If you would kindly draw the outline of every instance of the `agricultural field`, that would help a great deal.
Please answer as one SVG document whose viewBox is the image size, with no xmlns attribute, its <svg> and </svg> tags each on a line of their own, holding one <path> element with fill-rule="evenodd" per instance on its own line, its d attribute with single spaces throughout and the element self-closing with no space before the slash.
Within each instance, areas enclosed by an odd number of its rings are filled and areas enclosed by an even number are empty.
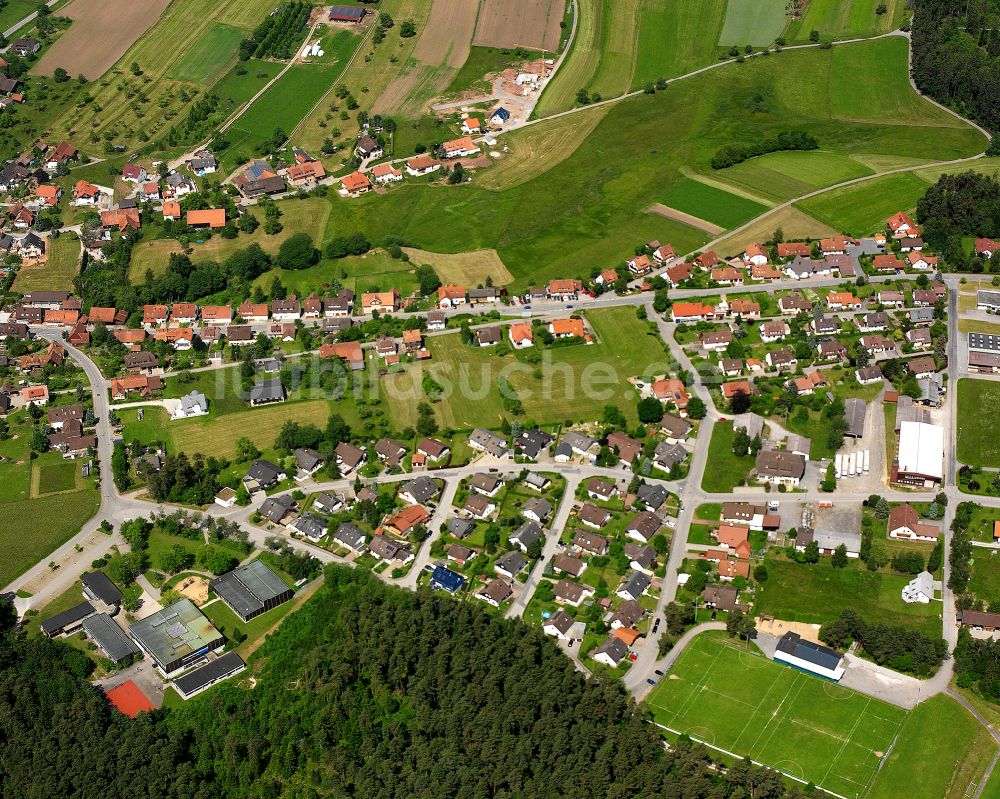
<svg viewBox="0 0 1000 799">
<path fill-rule="evenodd" d="M 970 712 L 949 696 L 940 694 L 917 705 L 904 720 L 895 743 L 866 796 L 870 799 L 896 799 L 904 795 L 910 799 L 958 799 L 972 795 L 997 746 L 987 731 Z"/>
<path fill-rule="evenodd" d="M 918 200 L 927 191 L 927 184 L 913 173 L 905 172 L 864 181 L 858 184 L 830 191 L 797 203 L 795 207 L 840 232 L 856 236 L 867 235 L 881 228 L 889 216 L 898 211 L 912 209 Z"/>
<path fill-rule="evenodd" d="M 756 612 L 791 621 L 822 624 L 834 621 L 844 609 L 853 608 L 872 621 L 917 629 L 932 637 L 941 637 L 941 623 L 935 605 L 905 604 L 901 598 L 901 589 L 909 580 L 907 576 L 885 572 L 869 572 L 857 561 L 842 569 L 834 569 L 828 557 L 815 564 L 805 564 L 769 557 L 766 562 L 769 577 L 758 592 Z"/>
<path fill-rule="evenodd" d="M 413 20 L 419 35 L 407 39 L 391 33 L 377 46 L 371 44 L 370 38 L 363 43 L 357 57 L 339 79 L 352 91 L 362 110 L 371 113 L 386 112 L 398 117 L 399 106 L 393 107 L 394 100 L 380 101 L 389 86 L 395 83 L 404 70 L 408 70 L 416 63 L 412 55 L 421 33 L 425 29 L 432 5 L 424 0 L 381 0 L 378 11 L 388 13 L 396 20 Z M 326 137 L 345 145 L 354 138 L 353 126 L 344 126 L 333 108 L 340 103 L 335 97 L 326 98 L 303 119 L 293 133 L 299 145 L 309 150 L 319 150 Z M 336 130 L 340 130 L 340 136 L 332 135 Z M 402 120 L 397 119 L 397 124 L 403 125 Z"/>
<path fill-rule="evenodd" d="M 770 46 L 782 34 L 788 22 L 786 11 L 787 5 L 784 0 L 728 0 L 725 15 L 725 21 L 718 41 L 719 45 L 727 47 L 734 45 L 741 47 L 748 44 L 758 47 Z"/>
<path fill-rule="evenodd" d="M 186 54 L 182 60 L 176 63 L 167 76 L 172 80 L 204 84 L 211 84 L 218 78 L 225 67 L 232 59 L 245 35 L 245 31 L 229 25 L 214 23 L 201 40 Z"/>
<path fill-rule="evenodd" d="M 523 404 L 525 418 L 543 424 L 599 418 L 606 404 L 617 404 L 633 423 L 637 394 L 625 379 L 658 369 L 662 373 L 667 357 L 661 345 L 629 306 L 591 311 L 585 314 L 596 334 L 596 344 L 555 348 L 545 351 L 540 367 L 529 366 L 520 355 L 497 356 L 491 348 L 482 349 L 464 344 L 458 334 L 428 338 L 432 360 L 389 375 L 383 381 L 384 394 L 391 400 L 390 409 L 395 427 L 401 428 L 415 424 L 417 403 L 423 396 L 421 381 L 427 373 L 446 389 L 446 397 L 433 406 L 440 425 L 465 430 L 476 426 L 497 427 L 506 414 L 496 383 L 501 375 L 507 379 Z M 604 374 L 610 369 L 611 379 L 605 381 Z"/>
<path fill-rule="evenodd" d="M 985 380 L 961 379 L 958 383 L 957 406 L 956 416 L 957 458 L 959 462 L 971 465 L 985 467 L 1000 467 L 1000 442 L 992 435 L 992 426 L 1000 411 L 1000 384 Z"/>
<path fill-rule="evenodd" d="M 295 64 L 249 106 L 225 133 L 230 145 L 221 155 L 220 159 L 223 169 L 227 172 L 256 156 L 258 147 L 271 139 L 275 131 L 279 129 L 287 134 L 295 128 L 301 118 L 315 105 L 343 71 L 343 64 Z M 348 34 L 347 45 L 357 45 L 359 38 Z"/>
<path fill-rule="evenodd" d="M 872 170 L 846 155 L 820 150 L 808 151 L 788 151 L 767 154 L 715 172 L 713 178 L 732 185 L 738 189 L 750 192 L 774 202 L 783 202 L 819 189 L 849 180 L 874 174 Z"/>
<path fill-rule="evenodd" d="M 171 79 L 168 75 L 188 58 L 190 52 L 201 47 L 204 38 L 218 36 L 212 33 L 214 26 L 225 25 L 249 32 L 274 9 L 274 3 L 269 0 L 219 0 L 207 6 L 200 0 L 174 0 L 163 11 L 150 28 L 123 53 L 118 61 L 102 78 L 86 87 L 94 101 L 86 105 L 65 104 L 63 112 L 51 125 L 51 137 L 70 137 L 85 147 L 80 131 L 89 131 L 92 144 L 104 140 L 127 144 L 137 144 L 143 135 L 152 140 L 165 133 L 186 113 L 192 96 L 210 88 L 207 84 L 181 82 Z M 95 37 L 95 42 L 104 42 L 106 31 Z M 132 63 L 139 64 L 140 75 L 133 74 Z M 235 63 L 235 47 L 230 56 Z M 115 30 L 117 26 L 110 24 L 107 29 Z M 163 42 L 171 42 L 165 50 Z"/>
<path fill-rule="evenodd" d="M 98 4 L 82 0 L 74 0 L 60 10 L 58 14 L 71 18 L 73 23 L 42 56 L 32 70 L 37 74 L 51 76 L 56 68 L 62 67 L 71 75 L 83 74 L 88 80 L 95 80 L 105 73 L 129 48 L 141 36 L 153 25 L 167 6 L 170 0 L 148 0 L 142 3 L 131 0 L 105 0 Z"/>
<path fill-rule="evenodd" d="M 638 38 L 633 88 L 638 88 L 649 81 L 678 76 L 713 62 L 726 11 L 727 0 L 644 0 L 640 12 Z"/>
<path fill-rule="evenodd" d="M 631 252 L 636 244 L 653 239 L 670 242 L 679 253 L 696 249 L 708 239 L 704 232 L 641 210 L 663 200 L 693 172 L 711 175 L 710 157 L 727 142 L 757 140 L 801 125 L 812 131 L 830 152 L 852 155 L 892 155 L 904 148 L 909 157 L 941 160 L 981 153 L 986 140 L 974 130 L 917 98 L 905 82 L 886 80 L 880 93 L 869 82 L 860 93 L 858 106 L 845 118 L 831 113 L 831 104 L 815 101 L 835 91 L 832 64 L 841 49 L 879 75 L 875 62 L 891 59 L 905 65 L 906 41 L 896 37 L 823 50 L 790 51 L 720 68 L 672 85 L 667 92 L 637 96 L 613 105 L 581 144 L 541 176 L 499 192 L 477 185 L 488 169 L 474 175 L 471 184 L 456 188 L 409 181 L 383 195 L 370 194 L 354 200 L 333 199 L 338 204 L 328 236 L 347 230 L 361 230 L 376 240 L 388 234 L 400 235 L 419 248 L 435 252 L 458 252 L 494 248 L 514 278 L 515 289 L 556 277 L 575 277 L 585 270 L 582 265 L 615 265 Z M 859 195 L 855 212 L 873 228 L 894 211 L 911 206 L 916 197 L 900 205 L 897 197 L 883 202 L 890 210 L 881 210 L 880 181 L 858 185 L 873 192 Z M 799 209 L 839 231 L 844 225 L 810 211 L 824 196 Z M 887 120 L 862 120 L 887 104 Z M 546 209 L 525 225 L 525 208 Z M 918 105 L 909 122 L 900 118 L 913 100 Z M 765 96 L 768 111 L 758 111 L 757 97 Z M 840 213 L 839 204 L 831 204 L 827 214 Z M 922 192 L 927 183 L 910 175 Z"/>
<path fill-rule="evenodd" d="M 802 42 L 808 41 L 811 30 L 819 30 L 822 37 L 840 39 L 883 34 L 895 29 L 906 22 L 910 13 L 904 0 L 810 0 L 803 18 L 790 22 L 787 37 L 789 41 Z M 876 15 L 876 8 L 883 3 L 887 8 L 886 14 Z"/>
<path fill-rule="evenodd" d="M 562 30 L 560 24 L 564 20 L 565 0 L 481 0 L 473 41 L 476 45 L 507 48 L 520 47 L 554 53 L 559 47 Z"/>
<path fill-rule="evenodd" d="M 907 711 L 765 659 L 752 646 L 746 650 L 722 637 L 702 634 L 691 643 L 648 700 L 655 722 L 677 733 L 685 733 L 740 757 L 748 757 L 842 796 L 862 795 L 877 773 L 881 758 L 889 751 L 906 718 Z"/>
<path fill-rule="evenodd" d="M 304 232 L 309 234 L 319 247 L 332 209 L 329 201 L 319 198 L 307 198 L 280 203 L 283 214 L 280 220 L 283 227 L 282 231 L 273 235 L 264 234 L 263 225 L 251 234 L 240 234 L 234 239 L 225 239 L 217 235 L 201 244 L 194 242 L 190 244 L 193 251 L 191 258 L 195 261 L 223 261 L 236 250 L 243 249 L 255 243 L 271 255 L 276 254 L 282 242 L 295 233 Z M 134 249 L 129 272 L 130 280 L 135 283 L 144 281 L 146 269 L 150 269 L 155 276 L 166 270 L 171 253 L 180 253 L 183 249 L 178 241 L 170 238 L 139 242 Z M 256 208 L 252 207 L 247 211 L 263 219 L 263 213 Z"/>
<path fill-rule="evenodd" d="M 717 188 L 693 179 L 687 178 L 676 184 L 661 197 L 661 202 L 668 207 L 714 224 L 726 229 L 736 227 L 752 218 L 765 212 L 767 208 L 759 203 L 741 196 L 729 193 Z"/>
<path fill-rule="evenodd" d="M 581 87 L 587 87 L 599 67 L 602 32 L 604 24 L 604 0 L 578 0 L 577 5 L 579 15 L 575 37 L 560 69 L 544 89 L 534 111 L 534 117 L 545 117 L 574 107 L 576 94 Z"/>
<path fill-rule="evenodd" d="M 598 93 L 605 98 L 621 95 L 631 88 L 635 71 L 636 47 L 638 39 L 639 15 L 642 0 L 605 0 L 603 7 L 600 46 L 600 58 L 598 68 L 589 81 L 583 84 L 591 93 Z"/>
<path fill-rule="evenodd" d="M 48 239 L 49 250 L 47 263 L 39 266 L 22 266 L 16 276 L 14 286 L 16 290 L 22 292 L 42 290 L 73 290 L 73 279 L 77 273 L 81 252 L 79 239 L 75 233 L 65 233 L 55 240 Z"/>
</svg>

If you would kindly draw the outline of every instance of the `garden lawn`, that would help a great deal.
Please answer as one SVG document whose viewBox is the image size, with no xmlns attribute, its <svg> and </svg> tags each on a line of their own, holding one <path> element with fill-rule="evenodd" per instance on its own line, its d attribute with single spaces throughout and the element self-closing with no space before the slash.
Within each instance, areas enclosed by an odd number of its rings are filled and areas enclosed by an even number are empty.
<svg viewBox="0 0 1000 799">
<path fill-rule="evenodd" d="M 66 461 L 60 458 L 57 462 L 38 464 L 39 478 L 38 493 L 42 495 L 73 490 L 76 488 L 76 475 L 79 467 L 75 460 Z"/>
<path fill-rule="evenodd" d="M 752 646 L 748 650 L 720 636 L 704 634 L 694 639 L 672 668 L 669 677 L 661 680 L 648 701 L 655 722 L 679 733 L 684 733 L 740 757 L 747 757 L 842 796 L 861 796 L 876 774 L 880 762 L 876 753 L 887 752 L 907 714 L 904 710 L 763 658 Z"/>
<path fill-rule="evenodd" d="M 5 503 L 0 508 L 4 515 L 5 523 L 0 528 L 0 586 L 4 585 L 44 558 L 78 532 L 84 523 L 97 512 L 99 505 L 99 495 L 92 485 L 85 489 L 36 499 Z"/>
<path fill-rule="evenodd" d="M 73 280 L 77 273 L 81 251 L 78 237 L 73 233 L 65 233 L 55 240 L 49 240 L 49 250 L 47 263 L 39 266 L 22 266 L 17 274 L 14 286 L 15 290 L 22 292 L 45 290 L 73 290 Z"/>
<path fill-rule="evenodd" d="M 815 564 L 805 564 L 774 558 L 767 558 L 768 578 L 758 593 L 755 611 L 783 620 L 824 624 L 834 621 L 844 609 L 853 608 L 869 621 L 902 626 L 918 630 L 933 638 L 941 638 L 940 608 L 933 603 L 925 605 L 903 603 L 900 592 L 910 577 L 886 572 L 869 572 L 856 560 L 844 569 L 833 569 L 830 558 L 825 557 Z"/>
<path fill-rule="evenodd" d="M 709 448 L 709 461 L 712 465 L 711 469 L 706 469 L 702 478 L 702 490 L 711 493 L 723 493 L 731 491 L 735 486 L 742 484 L 755 464 L 754 458 L 747 456 L 738 457 L 733 452 L 734 433 L 732 421 L 714 423 Z"/>
<path fill-rule="evenodd" d="M 723 27 L 717 44 L 727 47 L 731 45 L 742 46 L 748 44 L 758 47 L 771 45 L 781 34 L 787 25 L 786 6 L 785 0 L 728 0 Z"/>
<path fill-rule="evenodd" d="M 1000 467 L 1000 439 L 992 434 L 994 421 L 1000 413 L 1000 384 L 985 380 L 969 379 L 961 379 L 958 383 L 957 406 L 957 457 L 960 462 L 971 465 L 986 467 Z"/>
<path fill-rule="evenodd" d="M 733 228 L 766 211 L 766 206 L 741 196 L 729 193 L 713 186 L 691 179 L 685 179 L 671 188 L 663 197 L 662 201 L 666 206 L 694 216 L 725 228 Z"/>
<path fill-rule="evenodd" d="M 245 32 L 235 27 L 215 22 L 184 56 L 181 60 L 173 65 L 168 73 L 168 77 L 173 80 L 207 84 L 216 79 L 224 68 L 236 55 L 239 44 L 245 36 Z"/>
<path fill-rule="evenodd" d="M 947 695 L 939 694 L 917 705 L 904 721 L 894 745 L 866 796 L 870 799 L 897 799 L 902 796 L 912 799 L 955 799 L 972 795 L 996 747 L 988 732 L 964 707 Z"/>
<path fill-rule="evenodd" d="M 973 593 L 980 599 L 984 600 L 987 606 L 1000 602 L 1000 555 L 997 554 L 997 550 L 975 547 L 973 551 L 973 568 L 968 590 Z"/>
<path fill-rule="evenodd" d="M 429 373 L 445 390 L 446 397 L 433 405 L 440 426 L 466 430 L 476 426 L 497 427 L 506 414 L 497 386 L 498 377 L 506 376 L 524 406 L 524 419 L 547 425 L 568 420 L 592 421 L 602 416 L 605 405 L 617 405 L 631 422 L 635 423 L 637 395 L 626 378 L 651 373 L 662 373 L 668 359 L 657 336 L 651 332 L 646 322 L 637 319 L 633 307 L 622 307 L 590 311 L 586 315 L 595 332 L 596 344 L 558 347 L 543 351 L 543 362 L 537 367 L 525 363 L 523 353 L 497 357 L 492 349 L 465 345 L 458 334 L 428 338 L 432 359 L 386 376 L 383 385 L 393 422 L 398 429 L 415 424 L 417 403 L 423 398 L 422 376 Z"/>
</svg>

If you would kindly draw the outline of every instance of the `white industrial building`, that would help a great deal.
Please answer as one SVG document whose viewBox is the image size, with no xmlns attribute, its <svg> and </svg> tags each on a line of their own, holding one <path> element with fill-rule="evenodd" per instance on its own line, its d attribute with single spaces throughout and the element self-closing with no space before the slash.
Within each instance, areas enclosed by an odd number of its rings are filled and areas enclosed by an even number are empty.
<svg viewBox="0 0 1000 799">
<path fill-rule="evenodd" d="M 944 431 L 941 426 L 921 422 L 905 421 L 900 425 L 897 464 L 895 470 L 894 482 L 931 488 L 943 480 Z"/>
</svg>

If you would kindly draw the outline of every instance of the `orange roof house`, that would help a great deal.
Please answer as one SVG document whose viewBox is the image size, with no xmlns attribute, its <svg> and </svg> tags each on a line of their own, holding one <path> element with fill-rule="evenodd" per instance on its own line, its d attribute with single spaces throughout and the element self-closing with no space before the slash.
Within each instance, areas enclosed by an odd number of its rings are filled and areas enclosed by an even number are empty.
<svg viewBox="0 0 1000 799">
<path fill-rule="evenodd" d="M 73 194 L 76 199 L 87 198 L 94 198 L 100 195 L 100 190 L 98 186 L 81 179 L 74 185 Z"/>
<path fill-rule="evenodd" d="M 558 337 L 576 337 L 583 338 L 585 335 L 584 326 L 581 319 L 569 318 L 571 319 L 557 319 L 552 321 L 549 326 L 550 333 Z"/>
<path fill-rule="evenodd" d="M 179 202 L 174 200 L 168 200 L 163 203 L 162 211 L 164 218 L 174 220 L 179 219 L 181 215 L 181 207 Z"/>
<path fill-rule="evenodd" d="M 73 310 L 60 310 L 46 309 L 44 313 L 44 324 L 51 324 L 72 326 L 76 324 L 79 318 L 79 311 Z"/>
<path fill-rule="evenodd" d="M 143 306 L 143 323 L 149 325 L 154 325 L 166 322 L 169 317 L 169 312 L 166 305 L 156 304 L 152 305 L 147 305 Z"/>
<path fill-rule="evenodd" d="M 877 271 L 903 271 L 905 267 L 903 261 L 893 255 L 878 255 L 873 258 L 872 267 Z"/>
<path fill-rule="evenodd" d="M 904 213 L 898 212 L 887 220 L 887 224 L 891 232 L 895 234 L 902 232 L 910 233 L 914 233 L 918 230 L 916 224 Z"/>
<path fill-rule="evenodd" d="M 122 399 L 132 392 L 137 392 L 143 397 L 149 397 L 153 391 L 162 388 L 162 380 L 158 377 L 148 377 L 143 374 L 111 379 L 110 387 L 112 399 Z"/>
<path fill-rule="evenodd" d="M 530 346 L 533 342 L 533 332 L 531 326 L 526 323 L 516 323 L 511 325 L 509 332 L 509 337 L 515 346 Z"/>
<path fill-rule="evenodd" d="M 671 310 L 673 321 L 680 321 L 697 319 L 701 319 L 714 316 L 715 310 L 713 306 L 695 302 L 679 302 L 673 304 Z"/>
<path fill-rule="evenodd" d="M 631 647 L 641 635 L 635 628 L 617 627 L 611 634 L 611 636 L 617 638 L 623 642 L 626 646 Z"/>
<path fill-rule="evenodd" d="M 791 258 L 796 256 L 809 257 L 812 251 L 810 245 L 800 242 L 780 242 L 775 245 L 779 258 Z"/>
<path fill-rule="evenodd" d="M 725 399 L 730 399 L 739 394 L 744 394 L 748 396 L 752 395 L 752 387 L 748 380 L 740 380 L 720 384 L 722 394 Z"/>
<path fill-rule="evenodd" d="M 465 301 L 466 291 L 465 287 L 454 285 L 443 285 L 438 288 L 438 303 L 447 302 L 451 304 L 461 303 Z"/>
<path fill-rule="evenodd" d="M 44 184 L 37 187 L 36 192 L 36 196 L 43 201 L 46 205 L 53 206 L 57 205 L 62 194 L 62 188 L 53 184 Z"/>
<path fill-rule="evenodd" d="M 344 176 L 341 180 L 341 193 L 352 196 L 369 191 L 371 188 L 371 183 L 367 176 L 360 172 L 355 172 Z"/>
<path fill-rule="evenodd" d="M 360 342 L 354 341 L 349 342 L 339 342 L 331 344 L 325 344 L 320 347 L 319 352 L 320 358 L 338 357 L 352 364 L 359 363 L 363 363 L 364 357 Z"/>
<path fill-rule="evenodd" d="M 113 324 L 117 314 L 116 308 L 112 307 L 99 307 L 93 306 L 90 310 L 88 316 L 90 322 L 95 323 Z"/>
<path fill-rule="evenodd" d="M 217 229 L 225 227 L 226 221 L 226 210 L 221 208 L 219 209 L 210 209 L 192 210 L 187 212 L 186 220 L 186 224 L 192 227 L 208 227 L 212 229 Z"/>
<path fill-rule="evenodd" d="M 201 317 L 203 322 L 221 323 L 223 322 L 228 323 L 232 318 L 232 310 L 230 306 L 222 305 L 217 306 L 211 305 L 201 307 Z"/>
<path fill-rule="evenodd" d="M 665 378 L 654 381 L 651 387 L 654 397 L 662 401 L 668 400 L 673 401 L 679 411 L 684 412 L 687 406 L 689 398 L 682 380 Z"/>
<path fill-rule="evenodd" d="M 121 233 L 128 229 L 135 229 L 137 230 L 141 228 L 141 221 L 138 209 L 128 208 L 130 209 L 105 211 L 101 211 L 101 223 L 103 227 L 112 228 L 117 228 Z"/>
<path fill-rule="evenodd" d="M 749 528 L 743 525 L 726 524 L 722 523 L 716 531 L 716 537 L 720 545 L 729 548 L 735 548 L 739 545 L 748 541 L 749 533 Z"/>
<path fill-rule="evenodd" d="M 308 161 L 291 166 L 287 171 L 287 176 L 292 185 L 299 185 L 314 182 L 325 177 L 325 169 L 323 165 L 320 161 Z"/>
<path fill-rule="evenodd" d="M 145 330 L 141 328 L 136 329 L 124 328 L 119 328 L 114 331 L 115 338 L 123 344 L 127 346 L 132 346 L 140 344 L 147 338 L 147 334 Z"/>
<path fill-rule="evenodd" d="M 385 528 L 401 536 L 407 535 L 412 529 L 421 524 L 425 524 L 431 519 L 430 515 L 422 505 L 417 504 L 407 506 L 386 521 Z"/>
</svg>

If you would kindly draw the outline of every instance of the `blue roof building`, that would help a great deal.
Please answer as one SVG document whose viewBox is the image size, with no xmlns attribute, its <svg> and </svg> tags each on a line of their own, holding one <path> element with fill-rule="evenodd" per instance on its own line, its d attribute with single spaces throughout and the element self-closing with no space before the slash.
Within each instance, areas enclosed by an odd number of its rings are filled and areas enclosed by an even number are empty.
<svg viewBox="0 0 1000 799">
<path fill-rule="evenodd" d="M 431 575 L 431 584 L 434 589 L 443 590 L 453 594 L 462 588 L 465 583 L 465 577 L 443 566 L 436 566 Z"/>
</svg>

